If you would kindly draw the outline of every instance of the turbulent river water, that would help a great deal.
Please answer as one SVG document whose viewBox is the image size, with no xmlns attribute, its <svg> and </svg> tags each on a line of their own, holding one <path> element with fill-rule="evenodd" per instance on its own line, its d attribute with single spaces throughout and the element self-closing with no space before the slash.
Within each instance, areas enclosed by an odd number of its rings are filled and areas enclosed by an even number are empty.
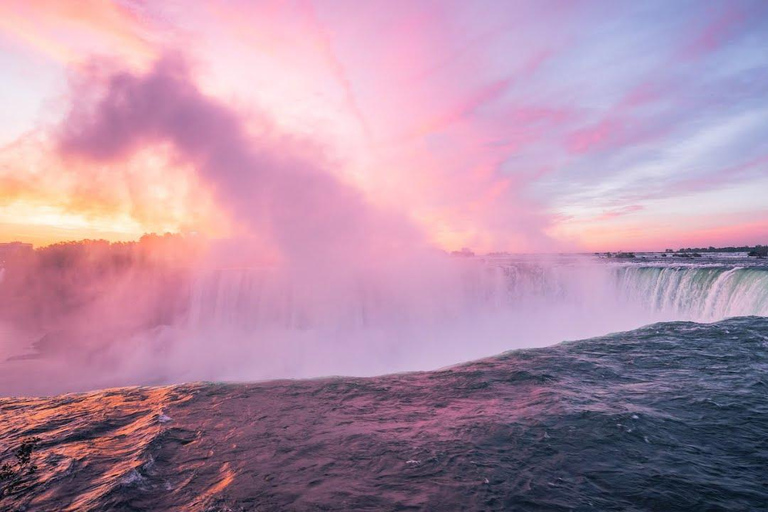
<svg viewBox="0 0 768 512">
<path fill-rule="evenodd" d="M 274 510 L 540 510 L 563 511 L 618 510 L 766 510 L 768 503 L 768 318 L 738 317 L 709 325 L 686 322 L 659 323 L 632 331 L 537 349 L 520 350 L 438 371 L 365 378 L 339 378 L 247 384 L 204 383 L 153 388 L 126 388 L 48 398 L 0 399 L 0 440 L 10 448 L 33 436 L 40 440 L 31 457 L 38 471 L 24 476 L 0 501 L 2 510 L 174 510 L 207 511 Z"/>
</svg>

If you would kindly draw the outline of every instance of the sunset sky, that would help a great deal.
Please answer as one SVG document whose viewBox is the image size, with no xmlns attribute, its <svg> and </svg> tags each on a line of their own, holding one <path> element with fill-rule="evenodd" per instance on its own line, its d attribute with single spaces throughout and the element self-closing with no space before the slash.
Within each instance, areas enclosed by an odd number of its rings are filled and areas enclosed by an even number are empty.
<svg viewBox="0 0 768 512">
<path fill-rule="evenodd" d="M 224 141 L 199 154 L 184 132 L 186 123 L 214 122 L 254 148 L 257 165 L 271 165 L 283 151 L 311 161 L 360 194 L 365 203 L 409 220 L 440 248 L 524 252 L 616 250 L 661 250 L 668 248 L 768 243 L 768 4 L 764 1 L 591 1 L 282 1 L 4 0 L 0 5 L 0 62 L 3 114 L 0 118 L 0 242 L 20 240 L 40 245 L 81 238 L 136 239 L 146 232 L 199 232 L 218 237 L 239 231 L 242 221 L 220 191 L 225 187 L 262 186 L 240 159 L 227 157 Z M 106 96 L 117 110 L 128 104 L 132 113 L 116 117 L 99 101 Z M 154 114 L 173 102 L 173 126 Z M 300 210 L 306 216 L 327 214 L 326 206 Z M 316 196 L 297 192 L 296 202 Z M 316 186 L 312 179 L 293 187 Z"/>
</svg>

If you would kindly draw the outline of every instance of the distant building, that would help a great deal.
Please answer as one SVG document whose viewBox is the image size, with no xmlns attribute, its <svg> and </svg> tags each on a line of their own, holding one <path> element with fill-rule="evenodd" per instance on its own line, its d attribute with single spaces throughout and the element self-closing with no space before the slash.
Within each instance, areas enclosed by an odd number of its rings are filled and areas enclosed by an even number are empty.
<svg viewBox="0 0 768 512">
<path fill-rule="evenodd" d="M 470 249 L 465 247 L 458 251 L 453 251 L 450 255 L 456 256 L 467 257 L 471 257 L 475 256 L 475 253 Z"/>
<path fill-rule="evenodd" d="M 31 256 L 33 249 L 33 245 L 28 243 L 16 242 L 11 242 L 9 243 L 0 243 L 0 267 L 5 267 L 7 262 L 11 261 L 13 259 L 22 259 Z"/>
</svg>

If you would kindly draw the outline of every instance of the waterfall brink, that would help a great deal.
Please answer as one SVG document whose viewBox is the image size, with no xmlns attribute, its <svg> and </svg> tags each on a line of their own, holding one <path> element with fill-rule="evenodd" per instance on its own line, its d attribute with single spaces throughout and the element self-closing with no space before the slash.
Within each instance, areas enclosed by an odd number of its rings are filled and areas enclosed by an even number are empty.
<svg viewBox="0 0 768 512">
<path fill-rule="evenodd" d="M 706 267 L 700 266 L 676 267 L 640 266 L 631 265 L 614 269 L 620 294 L 624 300 L 633 301 L 640 304 L 653 313 L 660 314 L 666 318 L 704 322 L 712 322 L 735 316 L 768 316 L 768 269 L 756 267 Z"/>
<path fill-rule="evenodd" d="M 570 308 L 590 317 L 597 326 L 606 314 L 629 313 L 628 328 L 660 320 L 685 320 L 712 322 L 735 316 L 768 316 L 768 267 L 666 266 L 635 264 L 616 265 L 583 261 L 569 261 L 565 263 L 544 263 L 533 261 L 491 261 L 462 261 L 458 279 L 435 290 L 421 290 L 420 307 L 414 308 L 414 297 L 361 285 L 352 286 L 328 299 L 307 293 L 299 284 L 281 278 L 269 270 L 244 268 L 211 270 L 196 277 L 189 302 L 187 324 L 191 328 L 218 325 L 226 325 L 247 330 L 265 327 L 288 329 L 310 329 L 318 326 L 361 329 L 385 326 L 392 322 L 449 322 L 461 315 L 512 315 L 516 312 L 550 311 L 553 318 Z"/>
<path fill-rule="evenodd" d="M 535 258 L 459 259 L 436 280 L 383 280 L 375 283 L 351 280 L 331 291 L 318 289 L 267 268 L 240 268 L 212 269 L 195 276 L 185 319 L 177 323 L 185 339 L 212 338 L 231 340 L 255 352 L 249 356 L 270 361 L 265 371 L 271 376 L 346 373 L 372 374 L 437 367 L 522 347 L 543 346 L 565 340 L 591 337 L 635 328 L 655 322 L 680 320 L 711 322 L 734 316 L 768 315 L 768 268 L 758 267 L 625 263 L 605 262 L 583 257 L 544 259 Z"/>
</svg>

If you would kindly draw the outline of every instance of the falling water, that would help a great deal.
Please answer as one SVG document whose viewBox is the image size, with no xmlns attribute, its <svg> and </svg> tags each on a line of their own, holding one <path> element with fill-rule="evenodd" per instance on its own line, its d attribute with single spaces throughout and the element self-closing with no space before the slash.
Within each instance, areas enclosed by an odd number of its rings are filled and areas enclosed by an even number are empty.
<svg viewBox="0 0 768 512">
<path fill-rule="evenodd" d="M 751 315 L 762 316 L 768 315 L 768 269 L 757 267 L 670 266 L 666 267 L 652 266 L 628 265 L 615 269 L 618 289 L 624 299 L 638 302 L 652 312 L 676 319 L 711 322 L 730 317 Z"/>
<path fill-rule="evenodd" d="M 438 258 L 415 272 L 398 268 L 388 274 L 339 275 L 326 280 L 322 272 L 299 276 L 266 266 L 209 266 L 180 272 L 158 269 L 146 272 L 132 266 L 130 273 L 111 275 L 113 285 L 99 287 L 68 279 L 65 290 L 80 301 L 64 310 L 43 308 L 33 288 L 25 301 L 33 315 L 10 317 L 0 334 L 9 340 L 0 391 L 46 392 L 130 384 L 165 383 L 198 380 L 244 380 L 331 375 L 365 376 L 442 367 L 519 348 L 536 347 L 634 329 L 656 322 L 683 320 L 713 322 L 736 316 L 768 316 L 768 267 L 746 259 L 713 259 L 696 263 L 671 259 L 621 261 L 579 256 L 552 257 Z M 24 377 L 43 370 L 56 377 L 43 381 Z"/>
</svg>

